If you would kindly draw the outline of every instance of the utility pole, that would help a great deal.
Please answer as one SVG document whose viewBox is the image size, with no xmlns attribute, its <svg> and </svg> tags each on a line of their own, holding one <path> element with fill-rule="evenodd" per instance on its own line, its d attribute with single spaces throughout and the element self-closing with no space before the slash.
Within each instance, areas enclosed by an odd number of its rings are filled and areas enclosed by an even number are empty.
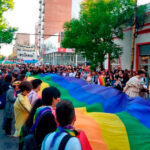
<svg viewBox="0 0 150 150">
<path fill-rule="evenodd" d="M 135 41 L 136 27 L 136 22 L 137 8 L 137 0 L 135 0 L 135 4 L 134 13 L 134 22 L 132 30 L 132 44 L 131 57 L 131 71 L 133 71 L 134 65 L 134 53 L 135 45 Z"/>
</svg>

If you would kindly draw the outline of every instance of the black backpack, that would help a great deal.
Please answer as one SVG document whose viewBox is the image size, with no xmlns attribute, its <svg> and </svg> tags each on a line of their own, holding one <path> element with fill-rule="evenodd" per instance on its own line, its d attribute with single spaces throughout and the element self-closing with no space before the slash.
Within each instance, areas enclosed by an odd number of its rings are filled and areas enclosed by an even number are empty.
<svg viewBox="0 0 150 150">
<path fill-rule="evenodd" d="M 64 136 L 59 146 L 58 150 L 64 150 L 66 146 L 66 145 L 70 138 L 71 138 L 73 137 L 69 134 L 68 134 Z"/>
</svg>

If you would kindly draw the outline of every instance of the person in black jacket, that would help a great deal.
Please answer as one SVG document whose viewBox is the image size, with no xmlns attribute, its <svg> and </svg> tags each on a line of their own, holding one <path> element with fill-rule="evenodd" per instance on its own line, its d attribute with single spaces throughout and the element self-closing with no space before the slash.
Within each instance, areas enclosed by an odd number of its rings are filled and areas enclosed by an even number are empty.
<svg viewBox="0 0 150 150">
<path fill-rule="evenodd" d="M 17 95 L 16 92 L 19 91 L 19 87 L 20 83 L 21 82 L 17 81 L 13 83 L 12 87 L 9 88 L 6 94 L 6 105 L 4 111 L 5 124 L 4 126 L 5 134 L 7 135 L 11 135 L 12 121 L 14 118 L 14 109 L 13 107 L 14 103 L 16 100 Z"/>
</svg>

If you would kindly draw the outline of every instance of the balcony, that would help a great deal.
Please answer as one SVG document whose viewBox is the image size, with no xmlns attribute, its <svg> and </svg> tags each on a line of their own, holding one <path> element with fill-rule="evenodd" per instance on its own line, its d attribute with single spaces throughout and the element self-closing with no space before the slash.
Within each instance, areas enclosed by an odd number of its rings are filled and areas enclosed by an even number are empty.
<svg viewBox="0 0 150 150">
<path fill-rule="evenodd" d="M 42 0 L 42 5 L 45 5 L 45 0 Z"/>
<path fill-rule="evenodd" d="M 41 13 L 42 7 L 42 5 L 39 6 L 39 10 Z"/>
<path fill-rule="evenodd" d="M 44 32 L 44 26 L 43 24 L 42 29 Z"/>
<path fill-rule="evenodd" d="M 42 26 L 41 29 L 41 35 L 44 31 L 44 26 Z"/>
<path fill-rule="evenodd" d="M 44 22 L 42 22 L 41 25 L 41 31 L 43 27 L 44 29 Z"/>
<path fill-rule="evenodd" d="M 44 15 L 41 19 L 41 22 L 44 22 Z"/>
<path fill-rule="evenodd" d="M 43 15 L 45 12 L 45 8 L 46 7 L 42 6 L 42 11 Z"/>
</svg>

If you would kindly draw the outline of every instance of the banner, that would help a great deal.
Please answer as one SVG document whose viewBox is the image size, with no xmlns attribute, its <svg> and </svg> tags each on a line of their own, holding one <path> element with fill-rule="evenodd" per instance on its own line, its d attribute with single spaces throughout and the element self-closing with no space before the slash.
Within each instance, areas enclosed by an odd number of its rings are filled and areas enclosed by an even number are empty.
<svg viewBox="0 0 150 150">
<path fill-rule="evenodd" d="M 24 60 L 36 60 L 37 58 L 37 54 L 35 48 L 31 47 L 17 47 L 17 59 Z"/>
</svg>

